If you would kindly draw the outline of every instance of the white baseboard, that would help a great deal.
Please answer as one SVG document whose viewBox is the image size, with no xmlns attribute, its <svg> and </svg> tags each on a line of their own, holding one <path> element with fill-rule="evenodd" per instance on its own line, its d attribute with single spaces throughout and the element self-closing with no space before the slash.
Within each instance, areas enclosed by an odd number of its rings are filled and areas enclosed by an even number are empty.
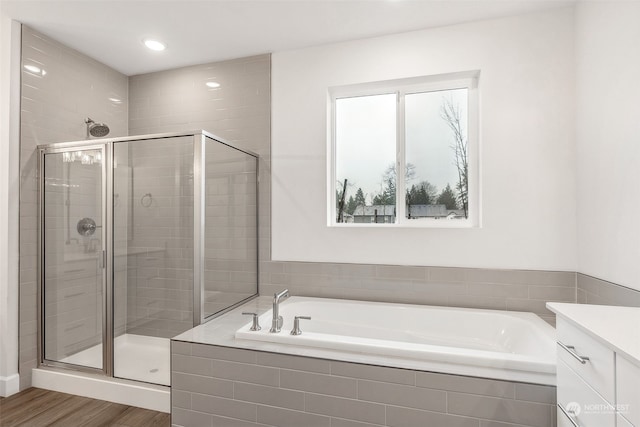
<svg viewBox="0 0 640 427">
<path fill-rule="evenodd" d="M 14 374 L 7 377 L 0 377 L 0 396 L 7 397 L 19 392 L 19 374 Z"/>
<path fill-rule="evenodd" d="M 127 405 L 163 412 L 170 413 L 170 391 L 169 387 L 137 383 L 129 381 L 95 376 L 94 375 L 39 368 L 33 369 L 32 386 L 35 387 L 72 394 Z"/>
</svg>

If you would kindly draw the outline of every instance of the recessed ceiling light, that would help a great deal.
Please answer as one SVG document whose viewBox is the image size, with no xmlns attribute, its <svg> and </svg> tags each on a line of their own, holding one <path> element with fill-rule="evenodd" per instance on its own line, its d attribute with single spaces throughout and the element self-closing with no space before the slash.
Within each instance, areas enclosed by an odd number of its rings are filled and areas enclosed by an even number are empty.
<svg viewBox="0 0 640 427">
<path fill-rule="evenodd" d="M 118 104 L 122 103 L 122 100 L 114 97 L 111 97 L 107 99 L 113 103 Z"/>
<path fill-rule="evenodd" d="M 220 83 L 212 81 L 209 81 L 205 83 L 207 87 L 212 88 L 216 88 L 220 87 Z"/>
<path fill-rule="evenodd" d="M 165 50 L 166 46 L 165 44 L 159 41 L 151 39 L 145 39 L 144 42 L 145 46 L 150 49 L 156 51 L 161 51 Z"/>
</svg>

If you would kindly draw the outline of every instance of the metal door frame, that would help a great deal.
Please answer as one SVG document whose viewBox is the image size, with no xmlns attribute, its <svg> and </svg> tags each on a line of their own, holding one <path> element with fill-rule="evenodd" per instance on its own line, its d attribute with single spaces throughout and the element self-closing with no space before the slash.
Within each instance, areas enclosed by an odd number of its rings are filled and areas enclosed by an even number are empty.
<svg viewBox="0 0 640 427">
<path fill-rule="evenodd" d="M 44 366 L 57 367 L 92 373 L 101 373 L 108 376 L 112 374 L 113 366 L 113 328 L 109 327 L 112 321 L 113 314 L 111 305 L 113 284 L 112 261 L 106 255 L 111 249 L 112 244 L 111 233 L 112 199 L 108 196 L 112 191 L 111 153 L 112 147 L 110 142 L 85 141 L 81 143 L 70 144 L 66 143 L 43 146 L 38 146 L 38 176 L 38 209 L 37 300 L 37 340 L 38 366 Z M 102 157 L 101 169 L 102 207 L 101 217 L 102 225 L 101 229 L 102 275 L 102 305 L 103 309 L 102 322 L 102 368 L 96 368 L 64 362 L 46 359 L 45 354 L 45 318 L 44 314 L 45 282 L 45 229 L 44 225 L 45 217 L 45 156 L 51 154 L 60 154 L 66 152 L 74 152 L 83 150 L 100 150 Z"/>
</svg>

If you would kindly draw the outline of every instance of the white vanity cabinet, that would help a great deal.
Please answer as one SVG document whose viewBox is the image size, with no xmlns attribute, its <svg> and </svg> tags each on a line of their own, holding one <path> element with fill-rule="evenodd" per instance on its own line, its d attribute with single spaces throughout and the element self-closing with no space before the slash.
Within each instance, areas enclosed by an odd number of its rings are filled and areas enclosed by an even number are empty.
<svg viewBox="0 0 640 427">
<path fill-rule="evenodd" d="M 557 316 L 557 398 L 558 408 L 557 419 L 559 427 L 640 427 L 640 308 L 600 306 L 557 303 L 546 304 Z"/>
</svg>

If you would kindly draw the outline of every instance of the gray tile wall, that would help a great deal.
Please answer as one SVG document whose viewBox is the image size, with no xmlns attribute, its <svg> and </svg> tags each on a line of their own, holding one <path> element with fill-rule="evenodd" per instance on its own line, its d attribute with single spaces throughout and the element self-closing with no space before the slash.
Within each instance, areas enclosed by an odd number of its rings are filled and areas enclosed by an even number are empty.
<svg viewBox="0 0 640 427">
<path fill-rule="evenodd" d="M 313 263 L 292 262 L 267 262 L 261 264 L 261 295 L 268 295 L 287 287 L 293 295 L 354 299 L 364 300 L 480 308 L 534 312 L 553 325 L 555 316 L 545 308 L 546 301 L 575 302 L 575 272 L 565 272 L 431 267 L 414 267 L 382 265 Z"/>
<path fill-rule="evenodd" d="M 37 320 L 36 305 L 37 277 L 37 157 L 35 148 L 39 144 L 86 139 L 84 118 L 90 117 L 97 121 L 106 122 L 111 128 L 110 136 L 123 136 L 127 134 L 128 104 L 128 80 L 126 76 L 23 25 L 22 36 L 22 60 L 24 65 L 34 65 L 46 71 L 45 75 L 37 76 L 22 68 L 20 167 L 20 320 L 19 343 L 20 347 L 19 368 L 22 389 L 31 386 L 31 369 L 36 366 L 37 348 Z"/>
<path fill-rule="evenodd" d="M 416 426 L 479 427 L 555 427 L 555 387 L 365 365 L 182 342 L 172 340 L 172 425 L 186 427 L 220 426 L 345 427 L 387 426 L 402 427 Z"/>
<path fill-rule="evenodd" d="M 640 291 L 636 290 L 580 273 L 577 273 L 577 303 L 588 304 L 624 306 L 640 307 Z"/>
</svg>

